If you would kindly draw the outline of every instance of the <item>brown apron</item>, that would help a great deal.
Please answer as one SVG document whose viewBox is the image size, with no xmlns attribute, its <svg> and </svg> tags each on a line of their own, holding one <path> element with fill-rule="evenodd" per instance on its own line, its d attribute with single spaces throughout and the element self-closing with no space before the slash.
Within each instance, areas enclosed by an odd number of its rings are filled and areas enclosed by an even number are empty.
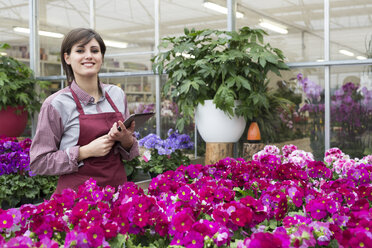
<svg viewBox="0 0 372 248">
<path fill-rule="evenodd" d="M 124 165 L 122 163 L 120 153 L 113 154 L 115 153 L 113 147 L 108 154 L 102 157 L 91 157 L 84 160 L 84 166 L 79 167 L 78 171 L 70 174 L 60 175 L 55 193 L 62 193 L 63 189 L 67 188 L 71 188 L 77 192 L 79 186 L 83 184 L 87 179 L 93 178 L 100 187 L 108 185 L 116 188 L 127 181 Z M 87 115 L 85 114 L 78 98 L 74 91 L 70 88 L 72 94 L 77 106 L 77 109 L 79 113 L 80 133 L 77 145 L 83 146 L 88 144 L 95 139 L 108 133 L 114 122 L 119 120 L 124 121 L 123 117 L 106 91 L 105 97 L 115 111 L 115 112 L 92 114 Z"/>
</svg>

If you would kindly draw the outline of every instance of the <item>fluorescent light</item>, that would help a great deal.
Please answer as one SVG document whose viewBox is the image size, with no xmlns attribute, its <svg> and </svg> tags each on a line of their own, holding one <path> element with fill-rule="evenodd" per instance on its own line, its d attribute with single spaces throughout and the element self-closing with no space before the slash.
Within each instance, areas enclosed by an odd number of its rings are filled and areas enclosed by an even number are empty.
<svg viewBox="0 0 372 248">
<path fill-rule="evenodd" d="M 315 61 L 320 62 L 324 62 L 326 60 L 322 59 L 318 59 Z"/>
<path fill-rule="evenodd" d="M 5 52 L 0 52 L 1 57 L 2 56 L 6 56 L 8 54 Z"/>
<path fill-rule="evenodd" d="M 207 1 L 206 0 L 203 4 L 203 6 L 210 9 L 223 14 L 227 14 L 228 13 L 228 9 L 227 8 L 217 4 Z M 244 14 L 240 12 L 237 11 L 236 13 L 236 17 L 239 18 L 243 18 L 244 16 Z"/>
<path fill-rule="evenodd" d="M 59 33 L 44 31 L 39 30 L 39 35 L 44 36 L 55 38 L 63 38 L 64 36 L 63 34 Z"/>
<path fill-rule="evenodd" d="M 39 35 L 44 36 L 55 38 L 63 38 L 64 36 L 63 34 L 59 33 L 44 31 L 40 30 L 38 31 Z M 30 33 L 30 29 L 26 28 L 19 27 L 15 27 L 12 29 L 16 32 L 29 34 Z"/>
<path fill-rule="evenodd" d="M 351 52 L 347 50 L 342 49 L 338 51 L 340 52 L 338 53 L 340 53 L 347 56 L 354 56 L 354 53 Z"/>
<path fill-rule="evenodd" d="M 359 60 L 363 60 L 368 59 L 364 56 L 357 56 L 355 57 Z"/>
<path fill-rule="evenodd" d="M 121 42 L 109 40 L 104 40 L 105 45 L 110 47 L 119 48 L 126 48 L 128 47 L 128 43 L 124 42 Z"/>
<path fill-rule="evenodd" d="M 287 27 L 278 23 L 263 19 L 261 19 L 259 24 L 260 26 L 268 29 L 275 32 L 282 34 L 287 34 L 288 32 Z"/>
</svg>

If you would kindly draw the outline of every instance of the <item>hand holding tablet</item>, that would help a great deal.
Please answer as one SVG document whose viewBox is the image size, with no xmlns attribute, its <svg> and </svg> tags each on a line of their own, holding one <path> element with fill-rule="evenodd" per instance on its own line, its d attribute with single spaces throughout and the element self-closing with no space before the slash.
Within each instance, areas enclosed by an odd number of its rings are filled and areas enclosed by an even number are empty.
<svg viewBox="0 0 372 248">
<path fill-rule="evenodd" d="M 125 127 L 128 128 L 129 128 L 132 122 L 132 121 L 136 121 L 135 122 L 136 127 L 140 127 L 141 126 L 156 113 L 152 112 L 148 112 L 150 113 L 145 113 L 133 114 L 128 117 L 124 122 Z M 118 131 L 121 131 L 121 129 L 122 128 L 118 127 Z"/>
</svg>

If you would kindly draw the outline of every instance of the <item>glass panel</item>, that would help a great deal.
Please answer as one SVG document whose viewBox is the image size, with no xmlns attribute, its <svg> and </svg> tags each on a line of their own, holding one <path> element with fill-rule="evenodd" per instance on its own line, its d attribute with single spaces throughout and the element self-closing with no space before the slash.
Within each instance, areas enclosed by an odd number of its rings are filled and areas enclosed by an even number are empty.
<svg viewBox="0 0 372 248">
<path fill-rule="evenodd" d="M 273 116 L 268 118 L 269 122 L 264 123 L 260 125 L 261 132 L 265 143 L 270 144 L 275 144 L 280 148 L 284 145 L 291 144 L 295 145 L 300 149 L 308 152 L 312 152 L 317 159 L 323 158 L 324 154 L 324 72 L 323 68 L 305 68 L 303 69 L 298 69 L 283 73 L 283 80 L 279 80 L 275 79 L 271 81 L 272 88 L 277 96 L 291 101 L 295 104 L 286 111 L 275 107 L 271 109 Z M 271 125 L 274 130 L 267 130 Z"/>
<path fill-rule="evenodd" d="M 331 147 L 339 147 L 344 153 L 350 155 L 352 159 L 355 157 L 361 158 L 364 156 L 372 153 L 372 77 L 371 66 L 361 67 L 357 66 L 347 67 L 332 67 L 331 82 Z"/>
<path fill-rule="evenodd" d="M 350 1 L 334 0 L 330 0 L 330 37 L 331 41 L 330 48 L 331 48 L 330 55 L 331 60 L 363 59 L 368 57 L 368 49 L 365 44 L 371 42 L 372 36 L 371 30 L 372 24 L 372 20 L 370 17 L 372 10 L 372 2 L 368 0 Z M 371 56 L 371 43 L 369 46 L 369 56 Z"/>
<path fill-rule="evenodd" d="M 284 0 L 270 1 L 257 1 L 243 0 L 238 2 L 238 9 L 244 13 L 244 18 L 237 20 L 237 27 L 248 26 L 254 28 L 261 28 L 268 32 L 269 36 L 266 40 L 273 46 L 282 50 L 287 58 L 289 62 L 314 61 L 323 58 L 323 32 L 324 28 L 323 21 L 323 0 L 288 1 Z M 277 27 L 281 27 L 287 30 L 288 34 L 282 34 L 267 28 L 267 25 L 273 25 Z M 264 28 L 260 25 L 266 25 Z"/>
<path fill-rule="evenodd" d="M 18 0 L 14 1 L 0 1 L 0 43 L 8 43 L 11 47 L 5 51 L 2 51 L 2 55 L 9 56 L 13 57 L 29 66 L 29 55 L 28 46 L 29 42 L 27 33 L 21 32 L 22 30 L 17 29 L 17 27 L 28 28 L 28 24 L 29 20 L 28 16 L 29 8 L 27 0 Z"/>
</svg>

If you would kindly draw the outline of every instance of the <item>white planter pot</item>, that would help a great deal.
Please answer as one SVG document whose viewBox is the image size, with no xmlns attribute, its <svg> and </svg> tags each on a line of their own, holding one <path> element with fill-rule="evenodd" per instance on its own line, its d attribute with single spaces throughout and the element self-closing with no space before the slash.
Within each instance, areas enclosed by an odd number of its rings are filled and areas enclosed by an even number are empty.
<svg viewBox="0 0 372 248">
<path fill-rule="evenodd" d="M 231 118 L 227 115 L 221 110 L 216 108 L 212 100 L 206 100 L 203 105 L 199 104 L 196 109 L 195 118 L 195 122 L 198 130 L 201 136 L 205 142 L 216 142 L 233 143 L 238 141 L 242 135 L 244 131 L 246 124 L 244 117 L 235 117 Z"/>
</svg>

